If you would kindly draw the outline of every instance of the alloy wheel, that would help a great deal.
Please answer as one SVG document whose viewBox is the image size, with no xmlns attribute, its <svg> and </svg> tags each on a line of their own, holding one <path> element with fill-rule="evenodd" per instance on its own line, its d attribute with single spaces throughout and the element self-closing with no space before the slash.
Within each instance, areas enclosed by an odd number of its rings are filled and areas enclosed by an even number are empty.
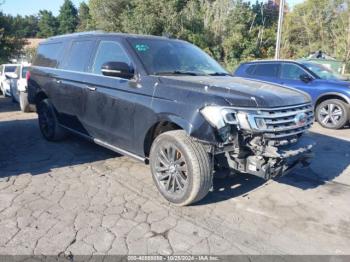
<svg viewBox="0 0 350 262">
<path fill-rule="evenodd" d="M 183 155 L 178 148 L 173 145 L 167 145 L 160 148 L 157 155 L 155 168 L 156 174 L 156 178 L 158 183 L 165 192 L 172 194 L 181 194 L 185 189 L 188 185 L 188 172 L 187 165 L 185 159 Z"/>
<path fill-rule="evenodd" d="M 331 103 L 329 104 L 327 104 L 320 108 L 318 113 L 319 115 L 319 119 L 322 123 L 325 126 L 329 127 L 333 127 L 337 125 L 341 120 L 344 114 L 343 109 L 339 106 L 335 104 Z"/>
</svg>

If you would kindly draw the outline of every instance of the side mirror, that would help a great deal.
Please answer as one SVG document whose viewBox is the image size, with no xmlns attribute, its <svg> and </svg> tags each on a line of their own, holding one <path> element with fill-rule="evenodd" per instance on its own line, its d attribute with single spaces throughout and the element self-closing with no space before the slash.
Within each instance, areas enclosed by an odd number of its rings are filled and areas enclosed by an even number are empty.
<svg viewBox="0 0 350 262">
<path fill-rule="evenodd" d="M 101 71 L 103 75 L 107 76 L 118 77 L 128 79 L 130 79 L 134 77 L 134 69 L 126 63 L 122 62 L 108 62 L 104 64 L 103 64 L 101 68 Z"/>
<path fill-rule="evenodd" d="M 300 80 L 306 83 L 308 83 L 312 81 L 313 79 L 307 74 L 304 74 L 300 75 Z"/>
</svg>

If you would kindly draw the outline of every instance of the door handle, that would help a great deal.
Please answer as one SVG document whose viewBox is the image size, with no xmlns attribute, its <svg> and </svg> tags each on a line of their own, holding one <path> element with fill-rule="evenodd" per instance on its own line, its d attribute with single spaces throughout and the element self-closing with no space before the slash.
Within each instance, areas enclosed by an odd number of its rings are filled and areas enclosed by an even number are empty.
<svg viewBox="0 0 350 262">
<path fill-rule="evenodd" d="M 96 91 L 97 88 L 96 87 L 88 86 L 87 85 L 87 89 L 91 91 Z"/>
<path fill-rule="evenodd" d="M 57 80 L 56 78 L 55 82 L 58 84 L 61 84 L 63 82 L 61 80 Z"/>
</svg>

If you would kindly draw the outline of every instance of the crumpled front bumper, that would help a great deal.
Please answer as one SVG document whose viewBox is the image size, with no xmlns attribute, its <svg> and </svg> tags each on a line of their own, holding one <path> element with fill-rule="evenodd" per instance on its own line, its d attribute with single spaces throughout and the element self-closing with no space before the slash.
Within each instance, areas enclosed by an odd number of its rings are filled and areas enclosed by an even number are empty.
<svg viewBox="0 0 350 262">
<path fill-rule="evenodd" d="M 246 173 L 260 177 L 267 180 L 277 176 L 285 175 L 298 165 L 307 166 L 310 164 L 313 157 L 312 149 L 315 145 L 315 141 L 309 136 L 305 134 L 295 144 L 279 147 L 267 147 L 262 155 L 252 155 L 238 161 L 232 158 L 228 161 L 231 168 L 243 173 Z"/>
<path fill-rule="evenodd" d="M 269 179 L 278 176 L 285 175 L 296 167 L 300 165 L 304 167 L 310 165 L 311 161 L 314 156 L 312 150 L 316 143 L 308 134 L 304 134 L 296 143 L 291 145 L 280 147 L 274 153 L 276 154 L 273 156 L 269 156 L 273 159 L 277 159 L 279 161 L 274 165 L 270 165 L 264 174 L 258 175 L 266 179 Z"/>
<path fill-rule="evenodd" d="M 278 150 L 273 150 L 273 152 L 268 152 L 271 154 L 267 154 L 271 157 L 286 159 L 289 158 L 294 158 L 304 154 L 310 152 L 315 145 L 316 144 L 315 142 L 309 135 L 305 134 L 294 144 L 280 147 L 276 148 Z"/>
</svg>

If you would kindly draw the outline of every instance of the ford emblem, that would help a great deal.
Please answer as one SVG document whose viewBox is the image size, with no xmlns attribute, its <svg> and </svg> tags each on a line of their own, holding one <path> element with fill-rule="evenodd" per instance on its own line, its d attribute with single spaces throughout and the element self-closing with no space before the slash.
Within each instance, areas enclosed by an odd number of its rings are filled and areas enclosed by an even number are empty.
<svg viewBox="0 0 350 262">
<path fill-rule="evenodd" d="M 306 113 L 299 113 L 295 116 L 294 120 L 295 124 L 299 127 L 305 125 L 307 121 L 307 117 Z"/>
</svg>

